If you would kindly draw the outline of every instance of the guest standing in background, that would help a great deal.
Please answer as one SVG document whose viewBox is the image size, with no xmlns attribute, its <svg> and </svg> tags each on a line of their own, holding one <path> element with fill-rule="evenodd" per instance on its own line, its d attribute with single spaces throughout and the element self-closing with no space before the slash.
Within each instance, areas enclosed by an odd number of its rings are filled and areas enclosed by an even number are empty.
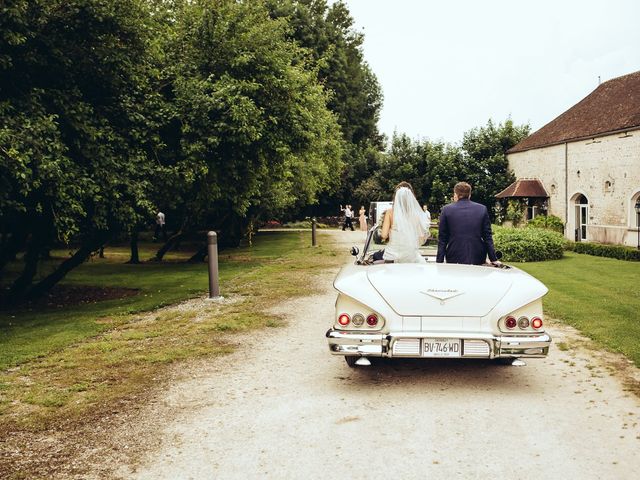
<svg viewBox="0 0 640 480">
<path fill-rule="evenodd" d="M 366 211 L 364 206 L 361 206 L 360 210 L 359 211 L 359 217 L 360 229 L 363 231 L 367 231 L 367 220 Z"/>
<path fill-rule="evenodd" d="M 350 228 L 351 231 L 354 231 L 353 224 L 353 210 L 351 209 L 351 205 L 347 205 L 343 208 L 344 207 L 340 206 L 341 211 L 343 212 L 345 217 L 344 222 L 342 229 L 343 231 L 347 228 Z"/>
<path fill-rule="evenodd" d="M 422 207 L 423 211 L 426 213 L 427 217 L 429 223 L 431 223 L 431 217 L 430 213 L 426 204 L 425 203 Z"/>
<path fill-rule="evenodd" d="M 156 226 L 153 241 L 159 241 L 161 234 L 163 241 L 167 241 L 165 214 L 158 210 L 156 217 Z"/>
</svg>

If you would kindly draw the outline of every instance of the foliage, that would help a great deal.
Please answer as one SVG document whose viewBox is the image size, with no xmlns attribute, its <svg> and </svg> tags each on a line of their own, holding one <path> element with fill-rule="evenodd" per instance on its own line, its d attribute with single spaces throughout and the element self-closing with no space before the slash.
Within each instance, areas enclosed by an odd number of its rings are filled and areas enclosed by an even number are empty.
<svg viewBox="0 0 640 480">
<path fill-rule="evenodd" d="M 170 97 L 175 97 L 165 130 L 167 134 L 165 158 L 177 165 L 178 172 L 193 171 L 180 186 L 182 201 L 177 203 L 174 214 L 184 218 L 183 223 L 191 228 L 204 225 L 221 231 L 222 241 L 235 245 L 253 221 L 279 214 L 285 210 L 315 202 L 320 192 L 334 188 L 338 180 L 333 173 L 341 170 L 342 142 L 338 123 L 327 107 L 328 98 L 317 78 L 317 71 L 305 61 L 303 51 L 287 38 L 288 26 L 285 18 L 273 19 L 261 2 L 235 2 L 228 0 L 211 0 L 189 5 L 175 29 L 175 37 L 168 48 L 174 61 Z"/>
<path fill-rule="evenodd" d="M 283 224 L 280 228 L 297 229 L 312 229 L 312 224 L 311 220 L 300 220 L 302 221 L 288 222 Z M 320 229 L 329 228 L 329 225 L 319 222 L 316 223 L 316 228 Z"/>
<path fill-rule="evenodd" d="M 504 216 L 504 220 L 511 222 L 513 226 L 518 226 L 524 219 L 525 209 L 526 207 L 520 199 L 510 199 L 507 201 L 506 212 Z"/>
<path fill-rule="evenodd" d="M 492 120 L 488 121 L 486 126 L 472 129 L 463 134 L 462 147 L 465 153 L 465 162 L 467 166 L 464 180 L 472 185 L 472 199 L 477 202 L 486 205 L 491 215 L 496 202 L 495 195 L 516 180 L 513 173 L 508 170 L 507 151 L 518 143 L 530 133 L 529 125 L 516 126 L 510 118 L 503 123 L 494 124 Z"/>
<path fill-rule="evenodd" d="M 269 0 L 268 4 L 272 15 L 276 18 L 287 18 L 290 26 L 289 34 L 307 53 L 317 67 L 319 79 L 329 94 L 328 108 L 336 114 L 346 146 L 343 158 L 345 166 L 343 170 L 335 170 L 333 174 L 338 182 L 338 188 L 321 195 L 319 209 L 307 210 L 306 214 L 334 214 L 338 204 L 354 203 L 353 190 L 372 175 L 382 146 L 382 138 L 378 132 L 377 125 L 382 104 L 382 92 L 376 77 L 364 59 L 362 49 L 364 35 L 354 29 L 354 22 L 345 3 L 341 0 L 328 5 L 327 0 Z"/>
<path fill-rule="evenodd" d="M 344 129 L 349 125 L 349 139 L 369 135 L 365 123 L 357 128 L 347 120 L 364 108 L 334 113 L 326 106 L 336 99 L 325 88 L 319 73 L 324 62 L 314 60 L 291 37 L 290 18 L 272 18 L 265 2 L 238 2 L 231 0 L 78 0 L 28 1 L 14 0 L 2 7 L 0 46 L 0 210 L 1 241 L 0 272 L 19 253 L 26 250 L 24 270 L 11 287 L 15 299 L 44 293 L 110 238 L 131 233 L 133 239 L 159 208 L 166 213 L 168 224 L 181 234 L 196 229 L 217 229 L 223 245 L 236 245 L 258 220 L 316 203 L 321 193 L 335 190 L 339 185 L 345 147 Z M 33 285 L 40 259 L 58 241 L 77 246 L 76 252 L 38 285 Z M 335 24 L 336 37 L 348 41 L 352 35 L 346 6 L 333 6 L 325 13 L 328 24 Z M 362 40 L 355 36 L 344 50 L 356 54 L 354 62 L 361 61 L 359 46 Z M 374 81 L 364 73 L 358 77 L 361 83 Z M 347 69 L 340 78 L 351 78 L 354 72 Z M 331 74 L 336 90 L 341 81 Z"/>
<path fill-rule="evenodd" d="M 566 249 L 578 253 L 596 256 L 605 257 L 629 261 L 640 261 L 640 251 L 636 248 L 619 245 L 602 244 L 590 242 L 567 242 Z"/>
<path fill-rule="evenodd" d="M 506 151 L 527 135 L 529 130 L 528 126 L 517 126 L 509 119 L 497 126 L 490 120 L 485 127 L 475 128 L 465 133 L 461 146 L 426 140 L 413 140 L 403 134 L 394 134 L 385 153 L 376 158 L 372 174 L 361 182 L 353 191 L 353 195 L 359 204 L 367 204 L 371 201 L 390 199 L 396 184 L 403 180 L 411 183 L 419 201 L 427 204 L 434 214 L 451 201 L 453 186 L 459 181 L 466 181 L 472 184 L 472 199 L 487 206 L 491 213 L 495 205 L 495 194 L 504 189 L 514 180 L 513 176 L 508 170 Z"/>
<path fill-rule="evenodd" d="M 513 262 L 527 262 L 558 259 L 562 258 L 564 249 L 564 240 L 563 236 L 555 232 L 548 230 L 533 228 L 510 228 L 500 227 L 493 225 L 493 237 L 496 250 L 501 251 L 503 255 L 502 260 Z"/>
<path fill-rule="evenodd" d="M 560 218 L 556 216 L 552 215 L 539 215 L 528 221 L 527 225 L 528 227 L 548 229 L 562 234 L 564 233 L 564 224 Z"/>
<path fill-rule="evenodd" d="M 134 0 L 113 1 L 91 0 L 38 0 L 26 2 L 13 1 L 7 16 L 2 15 L 2 41 L 0 49 L 0 175 L 2 186 L 0 197 L 0 222 L 5 240 L 10 236 L 3 249 L 0 269 L 20 250 L 26 247 L 24 272 L 13 285 L 12 292 L 19 298 L 27 294 L 35 274 L 39 257 L 58 239 L 65 241 L 73 239 L 81 245 L 77 257 L 64 268 L 70 268 L 82 260 L 108 236 L 127 229 L 148 215 L 152 207 L 149 197 L 149 182 L 154 166 L 146 152 L 150 142 L 148 107 L 154 103 L 150 81 L 154 76 L 152 65 L 152 40 L 147 22 L 150 17 L 145 2 Z"/>
</svg>

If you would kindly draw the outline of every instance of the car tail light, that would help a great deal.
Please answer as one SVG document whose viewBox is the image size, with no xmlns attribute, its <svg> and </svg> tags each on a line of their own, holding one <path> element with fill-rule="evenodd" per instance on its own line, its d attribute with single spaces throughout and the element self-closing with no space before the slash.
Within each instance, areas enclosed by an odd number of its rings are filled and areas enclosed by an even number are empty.
<svg viewBox="0 0 640 480">
<path fill-rule="evenodd" d="M 352 324 L 355 326 L 359 327 L 363 325 L 365 321 L 365 319 L 363 315 L 359 313 L 357 313 L 353 315 L 352 320 Z"/>
<path fill-rule="evenodd" d="M 367 318 L 366 320 L 368 325 L 371 327 L 375 327 L 378 323 L 378 319 L 377 315 L 373 314 L 370 314 Z"/>
<path fill-rule="evenodd" d="M 542 327 L 543 323 L 542 319 L 538 317 L 534 317 L 531 322 L 531 326 L 535 329 L 539 329 Z"/>
<path fill-rule="evenodd" d="M 517 323 L 520 329 L 525 329 L 529 327 L 530 323 L 528 318 L 524 316 L 523 316 L 519 318 Z"/>
<path fill-rule="evenodd" d="M 343 312 L 338 318 L 338 323 L 343 326 L 345 326 L 349 324 L 350 322 L 350 318 L 348 314 L 344 314 Z"/>
<path fill-rule="evenodd" d="M 510 316 L 505 319 L 505 324 L 507 328 L 512 329 L 516 327 L 517 323 L 517 322 L 515 318 L 516 317 Z"/>
</svg>

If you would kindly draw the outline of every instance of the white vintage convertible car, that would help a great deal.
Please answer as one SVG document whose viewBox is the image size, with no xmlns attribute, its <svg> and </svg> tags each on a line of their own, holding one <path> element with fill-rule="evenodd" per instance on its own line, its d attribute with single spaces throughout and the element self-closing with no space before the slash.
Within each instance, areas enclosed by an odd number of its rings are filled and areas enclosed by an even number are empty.
<svg viewBox="0 0 640 480">
<path fill-rule="evenodd" d="M 343 267 L 334 281 L 334 287 L 338 292 L 334 324 L 326 333 L 330 351 L 333 355 L 343 355 L 349 366 L 370 365 L 370 357 L 495 359 L 515 364 L 524 364 L 519 358 L 546 357 L 552 338 L 545 332 L 542 299 L 548 290 L 542 283 L 528 274 L 512 266 L 441 264 L 435 262 L 435 247 L 422 247 L 427 264 L 396 264 L 373 260 L 373 252 L 385 247 L 374 242 L 375 227 L 369 231 L 362 253 L 355 246 L 351 253 L 357 257 L 354 264 Z"/>
</svg>

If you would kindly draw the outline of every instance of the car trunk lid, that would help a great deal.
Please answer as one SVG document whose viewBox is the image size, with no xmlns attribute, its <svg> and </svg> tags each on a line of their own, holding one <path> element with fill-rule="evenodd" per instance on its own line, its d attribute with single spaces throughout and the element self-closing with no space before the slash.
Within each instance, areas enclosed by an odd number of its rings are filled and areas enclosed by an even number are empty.
<svg viewBox="0 0 640 480">
<path fill-rule="evenodd" d="M 367 271 L 367 276 L 370 283 L 396 313 L 403 316 L 439 316 L 462 317 L 479 317 L 487 315 L 511 288 L 512 280 L 503 271 L 489 267 L 449 264 L 389 264 L 376 266 Z"/>
</svg>

